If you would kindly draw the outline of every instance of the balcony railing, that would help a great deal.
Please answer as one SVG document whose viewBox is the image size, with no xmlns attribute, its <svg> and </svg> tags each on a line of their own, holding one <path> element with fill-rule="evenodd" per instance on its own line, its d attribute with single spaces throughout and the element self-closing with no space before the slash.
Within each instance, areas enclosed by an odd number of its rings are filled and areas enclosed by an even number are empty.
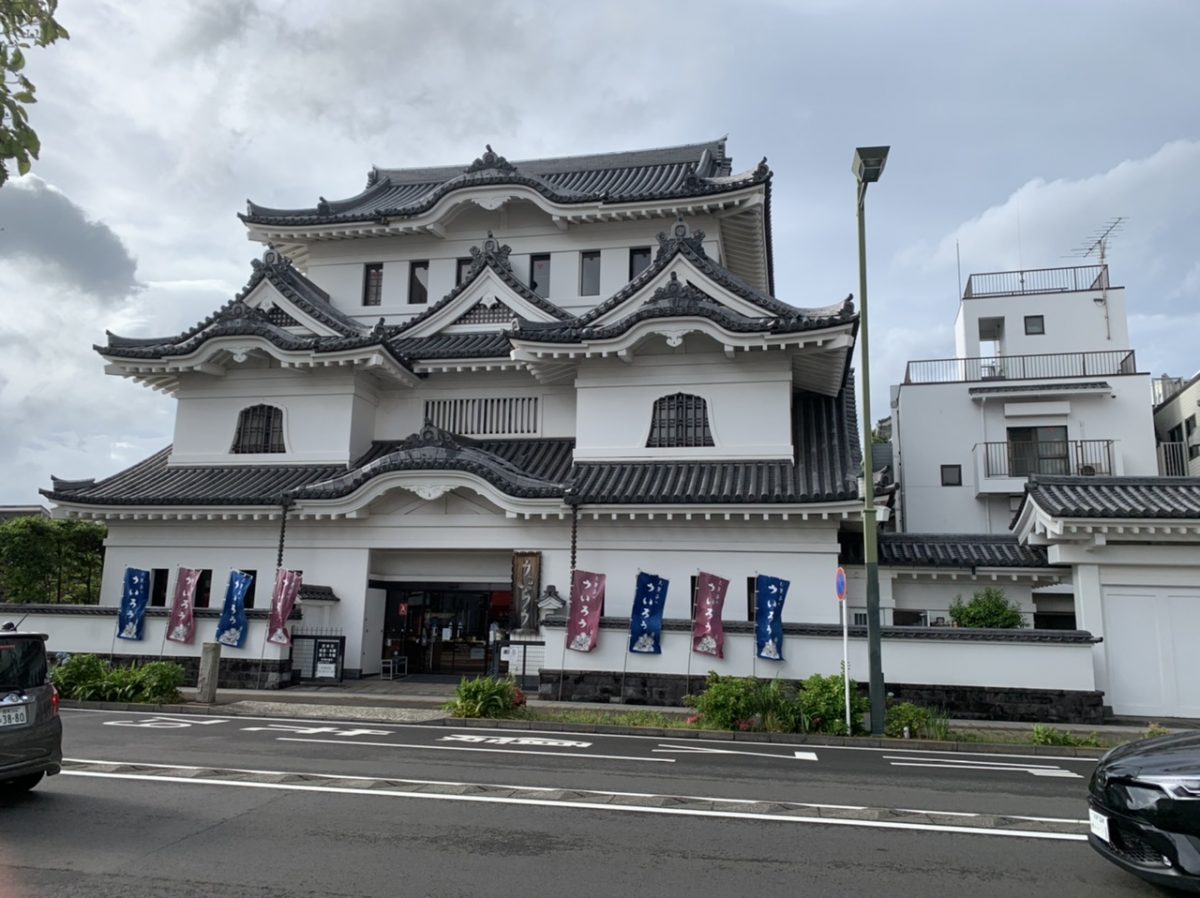
<svg viewBox="0 0 1200 898">
<path fill-rule="evenodd" d="M 1180 477 L 1188 476 L 1189 470 L 1187 445 L 1182 442 L 1164 442 L 1158 444 L 1157 449 L 1159 475 L 1164 476 Z"/>
<path fill-rule="evenodd" d="M 937 628 L 949 628 L 957 626 L 951 621 L 949 608 L 901 609 L 891 609 L 892 618 L 891 626 Z M 848 609 L 850 616 L 849 622 L 855 626 L 867 626 L 867 611 L 865 607 L 852 607 Z M 1024 628 L 1030 628 L 1034 626 L 1035 621 L 1033 612 L 1021 610 L 1020 614 Z"/>
<path fill-rule="evenodd" d="M 920 384 L 1100 376 L 1111 376 L 1137 373 L 1135 357 L 1133 350 L 1109 350 L 1107 351 L 1028 355 L 1005 355 L 986 357 L 911 361 L 907 363 L 904 384 Z"/>
<path fill-rule="evenodd" d="M 983 444 L 985 477 L 993 478 L 1025 477 L 1032 474 L 1067 475 L 1109 475 L 1113 473 L 1111 440 L 1045 440 L 1032 442 L 1021 441 L 989 442 Z"/>
<path fill-rule="evenodd" d="M 1107 265 L 1085 266 L 973 274 L 969 276 L 963 299 L 1000 296 L 1012 296 L 1105 289 L 1109 286 Z"/>
</svg>

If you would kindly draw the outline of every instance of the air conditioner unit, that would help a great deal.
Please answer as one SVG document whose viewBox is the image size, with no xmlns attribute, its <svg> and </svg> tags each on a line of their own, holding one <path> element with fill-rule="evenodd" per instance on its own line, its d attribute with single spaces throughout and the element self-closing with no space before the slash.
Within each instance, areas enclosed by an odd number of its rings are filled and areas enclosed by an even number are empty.
<svg viewBox="0 0 1200 898">
<path fill-rule="evenodd" d="M 1087 464 L 1079 466 L 1078 473 L 1083 476 L 1095 476 L 1097 472 L 1094 465 Z"/>
</svg>

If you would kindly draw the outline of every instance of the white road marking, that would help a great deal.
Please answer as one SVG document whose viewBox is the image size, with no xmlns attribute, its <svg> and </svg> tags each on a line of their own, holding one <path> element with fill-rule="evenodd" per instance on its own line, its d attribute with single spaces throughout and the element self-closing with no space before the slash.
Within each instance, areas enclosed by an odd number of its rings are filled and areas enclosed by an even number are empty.
<svg viewBox="0 0 1200 898">
<path fill-rule="evenodd" d="M 538 737 L 494 736 L 470 734 L 453 734 L 441 737 L 438 741 L 451 741 L 478 744 L 527 745 L 547 747 L 562 747 L 585 748 L 592 747 L 590 742 L 542 738 Z M 382 732 L 377 735 L 389 735 L 389 733 Z"/>
<path fill-rule="evenodd" d="M 656 753 L 679 752 L 695 754 L 746 755 L 751 756 L 784 759 L 796 759 L 816 762 L 818 759 L 816 753 L 808 751 L 795 751 L 791 754 L 786 754 L 710 748 L 691 745 L 670 745 L 660 743 L 660 747 L 652 750 Z"/>
<path fill-rule="evenodd" d="M 976 771 L 986 770 L 1009 773 L 1026 772 L 1034 776 L 1068 778 L 1082 778 L 1081 774 L 1059 768 L 1002 766 L 963 762 L 953 763 L 938 763 L 932 759 L 928 762 L 912 761 L 890 761 L 891 766 L 898 767 L 907 767 L 930 768 L 943 770 Z"/>
<path fill-rule="evenodd" d="M 585 758 L 642 762 L 674 763 L 675 759 L 568 752 L 542 751 L 527 749 L 509 749 L 474 746 L 461 746 L 426 744 L 411 744 L 376 742 L 365 742 L 285 737 L 279 737 L 278 741 L 368 746 L 391 748 L 404 748 L 428 750 L 499 753 L 522 755 L 541 755 L 555 757 Z"/>
<path fill-rule="evenodd" d="M 262 727 L 241 727 L 242 731 L 251 732 L 260 732 L 289 733 L 299 735 L 335 735 L 345 737 L 351 737 L 367 735 L 376 736 L 387 736 L 392 735 L 392 731 L 371 729 L 355 728 L 343 729 L 338 727 L 326 726 L 310 727 L 285 724 L 275 724 Z"/>
<path fill-rule="evenodd" d="M 227 719 L 188 719 L 160 716 L 154 716 L 145 720 L 139 721 L 124 720 L 104 721 L 103 725 L 158 729 L 179 729 L 188 728 L 194 725 L 209 725 L 227 722 Z"/>
<path fill-rule="evenodd" d="M 1038 768 L 1047 769 L 1059 769 L 1056 765 L 1044 764 L 1014 764 L 1005 762 L 947 759 L 928 758 L 918 755 L 909 755 L 885 755 L 884 759 L 896 761 L 935 761 L 939 764 L 949 766 L 960 765 L 985 764 L 990 767 L 1022 769 Z"/>
<path fill-rule="evenodd" d="M 563 802 L 555 800 L 473 795 L 417 793 L 380 789 L 361 790 L 346 787 L 219 780 L 215 779 L 64 770 L 61 775 L 149 782 L 166 782 L 183 785 L 203 785 L 333 794 L 340 794 L 508 805 L 531 806 L 661 815 L 753 820 L 807 824 L 981 835 L 1063 841 L 1087 841 L 1084 834 L 1045 832 L 889 821 L 795 816 L 732 811 L 658 807 L 585 802 Z"/>
</svg>

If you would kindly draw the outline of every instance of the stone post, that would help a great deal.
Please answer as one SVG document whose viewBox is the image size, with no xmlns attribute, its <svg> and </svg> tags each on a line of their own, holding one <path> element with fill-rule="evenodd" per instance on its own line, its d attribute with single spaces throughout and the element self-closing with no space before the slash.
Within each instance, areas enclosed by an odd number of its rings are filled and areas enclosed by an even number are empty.
<svg viewBox="0 0 1200 898">
<path fill-rule="evenodd" d="M 205 642 L 203 645 L 198 677 L 197 702 L 209 704 L 215 703 L 216 699 L 220 658 L 220 643 L 214 642 Z"/>
</svg>

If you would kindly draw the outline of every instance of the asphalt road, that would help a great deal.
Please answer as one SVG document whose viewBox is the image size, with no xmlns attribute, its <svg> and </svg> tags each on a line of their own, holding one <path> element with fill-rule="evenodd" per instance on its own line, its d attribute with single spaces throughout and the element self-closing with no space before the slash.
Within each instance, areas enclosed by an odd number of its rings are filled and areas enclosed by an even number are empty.
<svg viewBox="0 0 1200 898">
<path fill-rule="evenodd" d="M 1074 758 L 876 750 L 361 723 L 65 711 L 67 769 L 26 797 L 0 806 L 0 896 L 228 896 L 801 895 L 1074 896 L 1162 894 L 1105 863 L 1083 842 L 1086 780 L 1093 762 Z"/>
</svg>

